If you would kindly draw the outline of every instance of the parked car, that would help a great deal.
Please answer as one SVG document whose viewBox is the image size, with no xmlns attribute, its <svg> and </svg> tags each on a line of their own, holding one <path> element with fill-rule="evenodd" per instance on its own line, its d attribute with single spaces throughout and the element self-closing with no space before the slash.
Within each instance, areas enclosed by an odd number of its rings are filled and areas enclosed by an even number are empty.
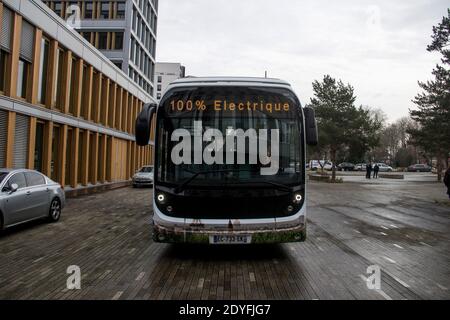
<svg viewBox="0 0 450 320">
<path fill-rule="evenodd" d="M 416 164 L 409 166 L 407 170 L 409 171 L 407 172 L 431 172 L 432 170 L 432 168 L 426 164 Z"/>
<path fill-rule="evenodd" d="M 331 171 L 333 166 L 333 163 L 329 161 L 327 161 L 324 165 L 324 170 Z"/>
<path fill-rule="evenodd" d="M 365 171 L 366 169 L 366 164 L 364 163 L 358 163 L 360 164 L 356 164 L 354 168 L 355 171 Z"/>
<path fill-rule="evenodd" d="M 65 205 L 65 193 L 61 186 L 46 176 L 36 171 L 23 169 L 18 170 L 6 169 L 0 169 L 0 228 L 2 229 L 33 220 L 45 218 L 52 222 L 60 220 L 61 212 Z"/>
<path fill-rule="evenodd" d="M 355 165 L 351 163 L 347 162 L 344 162 L 340 164 L 337 167 L 337 169 L 340 171 L 353 171 L 355 169 Z"/>
<path fill-rule="evenodd" d="M 154 173 L 154 167 L 152 166 L 144 166 L 133 176 L 132 181 L 133 187 L 144 186 L 152 186 L 153 184 L 153 180 L 154 176 L 153 171 Z"/>
<path fill-rule="evenodd" d="M 372 165 L 373 168 L 376 164 L 378 164 L 379 168 L 379 171 L 382 172 L 392 172 L 393 170 L 393 168 L 392 167 L 387 165 L 383 163 L 377 163 Z"/>
</svg>

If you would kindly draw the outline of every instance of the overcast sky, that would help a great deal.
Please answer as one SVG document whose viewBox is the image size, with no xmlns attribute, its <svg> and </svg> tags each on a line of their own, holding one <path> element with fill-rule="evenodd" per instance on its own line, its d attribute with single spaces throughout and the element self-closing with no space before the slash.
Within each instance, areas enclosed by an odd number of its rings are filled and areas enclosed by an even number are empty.
<svg viewBox="0 0 450 320">
<path fill-rule="evenodd" d="M 438 55 L 427 52 L 425 47 L 429 44 L 433 25 L 437 24 L 446 13 L 446 9 L 450 6 L 448 0 L 372 1 L 348 0 L 335 1 L 273 0 L 159 0 L 159 9 L 157 52 L 157 62 L 181 62 L 186 68 L 188 75 L 201 76 L 264 76 L 264 70 L 268 71 L 269 77 L 280 78 L 290 82 L 303 104 L 308 103 L 313 95 L 311 81 L 322 79 L 325 73 L 354 85 L 358 103 L 382 109 L 387 115 L 390 122 L 408 114 L 408 108 L 412 107 L 411 100 L 419 90 L 417 80 L 429 80 L 431 70 L 439 60 Z"/>
</svg>

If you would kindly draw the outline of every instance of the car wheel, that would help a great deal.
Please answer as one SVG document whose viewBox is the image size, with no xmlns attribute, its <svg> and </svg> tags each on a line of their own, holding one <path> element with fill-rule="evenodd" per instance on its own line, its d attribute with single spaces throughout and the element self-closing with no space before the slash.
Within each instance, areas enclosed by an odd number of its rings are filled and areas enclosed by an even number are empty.
<svg viewBox="0 0 450 320">
<path fill-rule="evenodd" d="M 56 222 L 60 219 L 61 213 L 61 204 L 59 199 L 58 198 L 54 198 L 51 203 L 49 213 L 49 218 L 51 222 Z"/>
</svg>

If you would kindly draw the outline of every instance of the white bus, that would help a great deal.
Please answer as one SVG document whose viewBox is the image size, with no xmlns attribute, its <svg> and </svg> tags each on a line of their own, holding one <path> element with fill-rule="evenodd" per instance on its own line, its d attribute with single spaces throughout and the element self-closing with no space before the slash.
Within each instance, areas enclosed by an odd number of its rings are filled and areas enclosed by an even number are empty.
<svg viewBox="0 0 450 320">
<path fill-rule="evenodd" d="M 317 144 L 317 129 L 313 108 L 302 108 L 298 98 L 288 83 L 277 79 L 257 78 L 184 78 L 170 84 L 158 105 L 146 104 L 136 120 L 136 140 L 138 145 L 148 145 L 152 118 L 156 115 L 153 205 L 153 238 L 155 242 L 227 244 L 271 243 L 304 241 L 306 237 L 305 147 Z"/>
</svg>

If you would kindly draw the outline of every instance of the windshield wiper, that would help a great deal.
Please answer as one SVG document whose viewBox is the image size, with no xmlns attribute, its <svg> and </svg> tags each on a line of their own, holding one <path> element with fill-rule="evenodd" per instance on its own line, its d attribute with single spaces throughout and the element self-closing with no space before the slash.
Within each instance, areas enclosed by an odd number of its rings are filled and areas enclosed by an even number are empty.
<svg viewBox="0 0 450 320">
<path fill-rule="evenodd" d="M 177 194 L 183 191 L 188 184 L 189 184 L 200 175 L 213 173 L 217 173 L 240 172 L 246 172 L 251 171 L 253 170 L 245 169 L 225 169 L 221 170 L 217 170 L 203 171 L 197 172 L 191 177 L 186 180 L 173 190 L 177 193 Z M 252 181 L 247 182 L 243 181 L 244 182 L 239 182 L 239 184 L 248 184 L 253 185 L 261 183 L 264 184 L 268 184 L 273 186 L 280 190 L 285 191 L 292 191 L 292 188 L 288 186 L 278 183 L 270 181 L 260 181 L 250 182 Z M 183 170 L 187 172 L 194 173 L 192 172 L 187 170 Z"/>
<path fill-rule="evenodd" d="M 248 169 L 226 169 L 218 170 L 200 171 L 195 173 L 191 171 L 185 169 L 183 170 L 190 173 L 194 173 L 194 175 L 186 180 L 174 189 L 175 193 L 179 193 L 183 191 L 186 186 L 200 175 L 215 173 L 222 173 L 235 172 L 239 172 L 252 171 Z"/>
<path fill-rule="evenodd" d="M 270 181 L 253 181 L 255 182 L 250 181 L 248 182 L 239 182 L 242 184 L 256 185 L 259 184 L 267 184 L 271 185 L 275 187 L 279 190 L 284 191 L 293 191 L 293 188 L 289 186 L 274 182 Z"/>
</svg>

